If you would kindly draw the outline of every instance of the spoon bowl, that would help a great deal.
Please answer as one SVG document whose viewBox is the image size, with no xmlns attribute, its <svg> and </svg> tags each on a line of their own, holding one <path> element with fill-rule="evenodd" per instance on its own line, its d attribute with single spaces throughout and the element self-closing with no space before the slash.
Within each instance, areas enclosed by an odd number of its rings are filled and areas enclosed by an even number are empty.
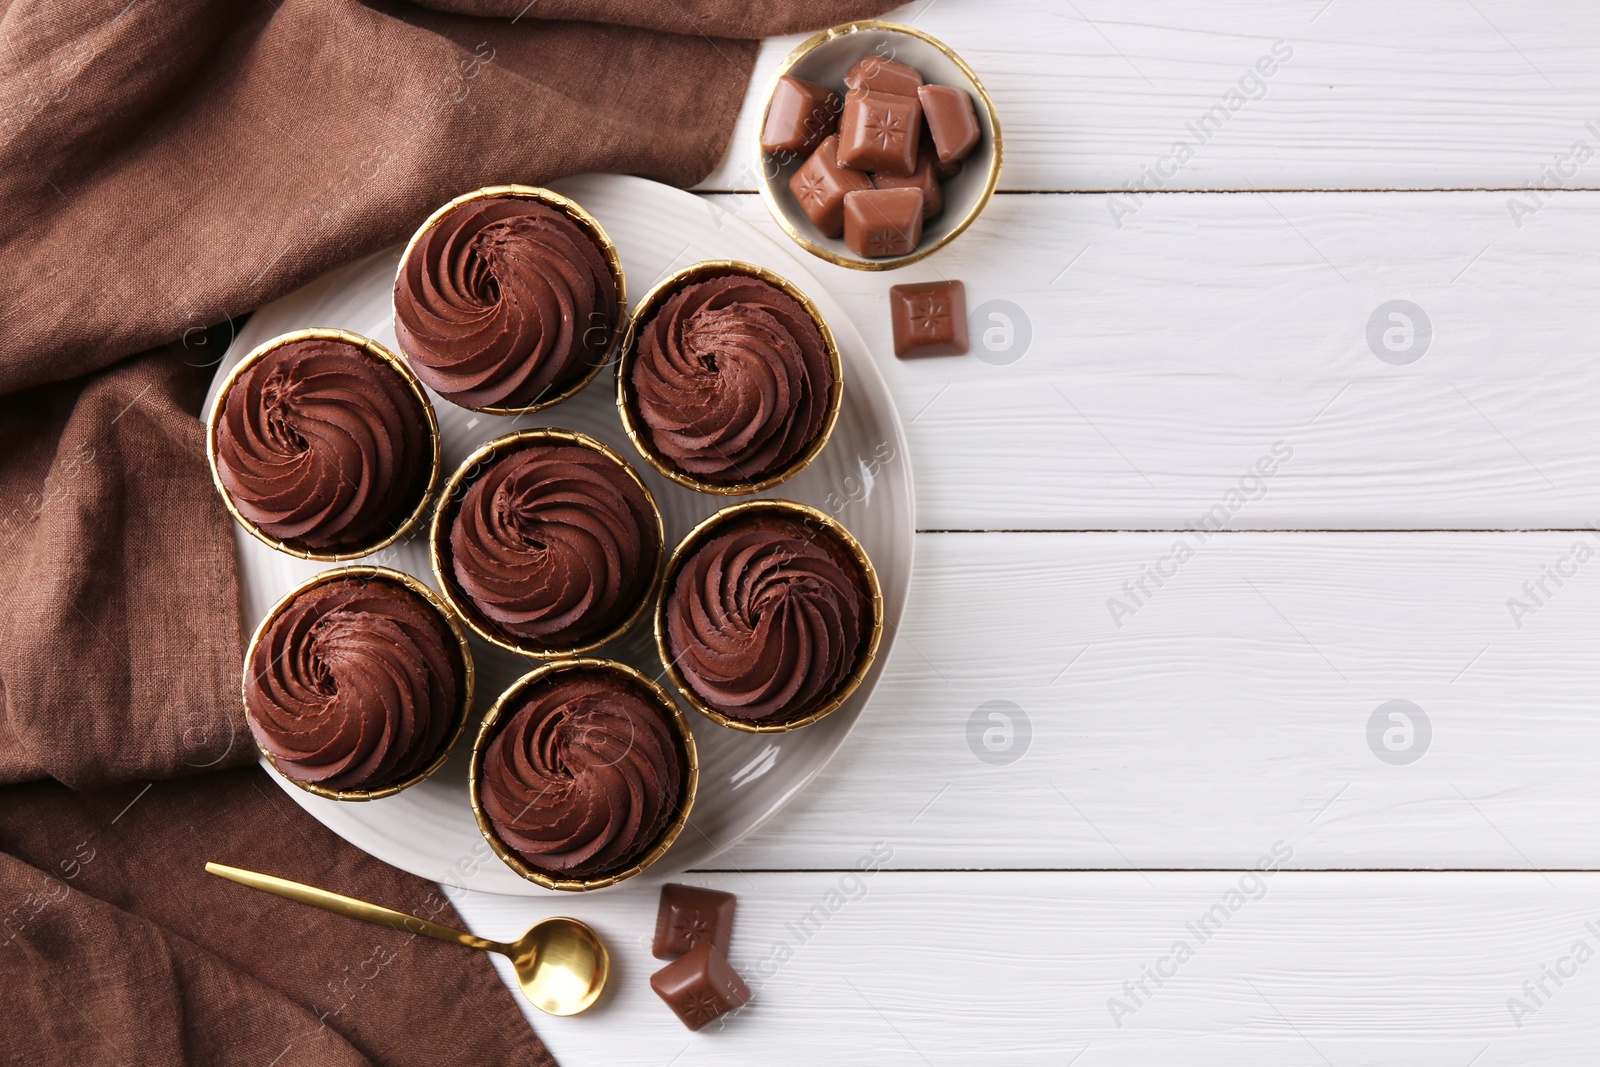
<svg viewBox="0 0 1600 1067">
<path fill-rule="evenodd" d="M 552 917 L 535 924 L 504 953 L 513 963 L 521 989 L 530 1002 L 549 1015 L 564 1016 L 577 1014 L 592 1006 L 603 992 L 609 976 L 609 952 L 592 929 L 581 921 L 566 917 Z"/>
</svg>

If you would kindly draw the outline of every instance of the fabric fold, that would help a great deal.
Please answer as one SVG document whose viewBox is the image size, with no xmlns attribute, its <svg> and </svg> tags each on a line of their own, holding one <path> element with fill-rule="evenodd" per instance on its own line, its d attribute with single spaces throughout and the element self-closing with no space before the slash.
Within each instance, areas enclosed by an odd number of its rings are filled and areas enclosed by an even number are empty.
<svg viewBox="0 0 1600 1067">
<path fill-rule="evenodd" d="M 523 1020 L 512 994 L 480 954 L 418 936 L 365 924 L 250 889 L 205 873 L 206 860 L 252 868 L 366 899 L 460 928 L 461 920 L 440 888 L 367 857 L 309 818 L 259 769 L 253 767 L 83 793 L 45 782 L 8 787 L 0 811 L 0 880 L 9 909 L 0 918 L 0 986 L 7 994 L 6 1034 L 29 1039 L 6 1042 L 7 1063 L 92 1065 L 275 1064 L 279 1067 L 387 1064 L 422 1067 L 448 1063 L 554 1067 L 554 1061 Z"/>
</svg>

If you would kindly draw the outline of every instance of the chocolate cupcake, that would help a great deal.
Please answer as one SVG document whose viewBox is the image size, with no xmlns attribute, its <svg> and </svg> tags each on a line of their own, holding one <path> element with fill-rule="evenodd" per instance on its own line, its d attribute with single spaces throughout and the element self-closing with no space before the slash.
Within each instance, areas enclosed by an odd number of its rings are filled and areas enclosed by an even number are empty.
<svg viewBox="0 0 1600 1067">
<path fill-rule="evenodd" d="M 619 369 L 619 407 L 630 438 L 654 468 L 683 485 L 722 495 L 749 493 L 776 485 L 804 468 L 825 444 L 842 402 L 842 367 L 831 331 L 804 295 L 782 277 L 755 265 L 713 260 L 676 273 L 651 292 L 634 312 Z"/>
<path fill-rule="evenodd" d="M 696 708 L 723 726 L 754 732 L 790 730 L 816 721 L 840 705 L 862 680 L 875 654 L 881 633 L 882 604 L 875 571 L 860 545 L 841 525 L 820 511 L 787 501 L 766 500 L 731 506 L 702 523 L 680 545 L 669 566 L 656 620 L 657 649 L 676 686 Z"/>
<path fill-rule="evenodd" d="M 402 258 L 394 289 L 394 321 L 401 350 L 425 384 L 456 405 L 494 413 L 530 412 L 568 397 L 589 381 L 606 361 L 621 321 L 626 296 L 620 260 L 600 225 L 572 201 L 546 190 L 519 185 L 484 188 L 451 201 L 428 219 L 412 238 Z"/>
<path fill-rule="evenodd" d="M 382 568 L 348 567 L 322 573 L 291 592 L 272 609 L 256 631 L 246 656 L 242 691 L 249 727 L 257 744 L 281 775 L 321 796 L 361 800 L 389 795 L 421 780 L 442 764 L 464 728 L 473 688 L 472 660 L 465 638 L 427 589 L 410 576 Z"/>
<path fill-rule="evenodd" d="M 610 661 L 583 659 L 545 666 L 521 678 L 496 703 L 486 717 L 473 751 L 470 791 L 479 826 L 497 853 L 521 875 L 553 889 L 589 889 L 611 884 L 637 873 L 665 852 L 686 822 L 697 784 L 698 766 L 693 736 L 678 709 L 661 688 L 630 667 Z"/>
<path fill-rule="evenodd" d="M 253 535 L 281 550 L 312 559 L 337 560 L 363 556 L 398 539 L 423 515 L 438 468 L 438 435 L 431 406 L 419 384 L 401 362 L 374 341 L 345 331 L 318 329 L 285 334 L 259 347 L 240 363 L 219 392 L 208 427 L 208 451 L 215 482 L 231 512 Z"/>
<path fill-rule="evenodd" d="M 662 525 L 652 497 L 634 470 L 610 449 L 583 435 L 557 430 L 529 430 L 491 441 L 467 460 L 448 484 L 432 528 L 434 564 L 443 591 L 473 629 L 504 648 L 530 655 L 573 655 L 618 637 L 638 617 L 655 585 L 664 554 Z"/>
</svg>

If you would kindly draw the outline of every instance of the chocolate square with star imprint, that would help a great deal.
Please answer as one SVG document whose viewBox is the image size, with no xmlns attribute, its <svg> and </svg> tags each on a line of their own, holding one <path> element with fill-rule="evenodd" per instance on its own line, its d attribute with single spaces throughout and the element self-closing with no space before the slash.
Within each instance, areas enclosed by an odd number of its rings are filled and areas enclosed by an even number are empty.
<svg viewBox="0 0 1600 1067">
<path fill-rule="evenodd" d="M 963 354 L 968 351 L 968 329 L 964 284 L 956 280 L 895 285 L 889 290 L 895 354 L 900 358 Z"/>
<path fill-rule="evenodd" d="M 848 192 L 873 188 L 868 174 L 840 166 L 837 159 L 838 135 L 833 135 L 824 139 L 790 180 L 790 188 L 802 210 L 823 235 L 837 239 L 843 232 L 844 197 Z"/>
<path fill-rule="evenodd" d="M 655 973 L 650 979 L 652 988 L 690 1030 L 698 1030 L 723 1015 L 747 1003 L 752 995 L 749 988 L 716 947 L 707 941 Z"/>
<path fill-rule="evenodd" d="M 924 196 L 919 188 L 872 189 L 847 193 L 844 199 L 844 241 L 851 250 L 864 257 L 876 258 L 907 255 L 914 251 L 921 239 Z"/>
<path fill-rule="evenodd" d="M 771 98 L 760 142 L 763 152 L 808 153 L 836 129 L 841 105 L 838 95 L 822 85 L 785 75 L 780 77 Z"/>
<path fill-rule="evenodd" d="M 702 944 L 710 943 L 724 953 L 729 950 L 737 897 L 726 892 L 674 883 L 662 887 L 652 951 L 655 957 L 663 959 L 688 952 Z"/>
<path fill-rule="evenodd" d="M 902 96 L 868 90 L 852 89 L 847 93 L 839 127 L 838 161 L 847 167 L 902 177 L 911 177 L 916 170 L 922 118 L 921 105 L 916 96 Z"/>
</svg>

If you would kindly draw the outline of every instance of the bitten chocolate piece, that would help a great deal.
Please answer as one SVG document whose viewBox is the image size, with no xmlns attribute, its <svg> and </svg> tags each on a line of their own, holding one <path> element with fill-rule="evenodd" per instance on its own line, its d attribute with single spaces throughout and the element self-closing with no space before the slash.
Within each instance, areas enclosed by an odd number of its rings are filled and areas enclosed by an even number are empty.
<svg viewBox="0 0 1600 1067">
<path fill-rule="evenodd" d="M 839 114 L 842 105 L 839 96 L 825 86 L 785 75 L 780 78 L 771 98 L 760 143 L 763 151 L 803 153 L 809 152 L 837 129 Z"/>
<path fill-rule="evenodd" d="M 722 1015 L 747 1003 L 752 995 L 749 988 L 716 947 L 707 941 L 655 973 L 650 979 L 652 988 L 690 1030 L 698 1030 Z"/>
<path fill-rule="evenodd" d="M 854 89 L 847 92 L 839 130 L 838 162 L 846 167 L 905 177 L 911 176 L 916 168 L 920 138 L 921 106 L 917 97 Z"/>
<path fill-rule="evenodd" d="M 663 959 L 686 953 L 707 942 L 725 954 L 730 946 L 736 898 L 732 893 L 674 883 L 662 886 L 653 946 L 653 956 Z"/>
<path fill-rule="evenodd" d="M 918 188 L 896 189 L 874 189 L 848 193 L 844 199 L 844 239 L 847 246 L 858 254 L 867 257 L 884 257 L 905 255 L 914 251 L 921 238 L 924 197 Z"/>
<path fill-rule="evenodd" d="M 910 66 L 875 55 L 869 55 L 856 62 L 845 75 L 844 80 L 848 88 L 869 90 L 913 97 L 924 82 L 919 72 Z"/>
<path fill-rule="evenodd" d="M 943 193 L 936 170 L 936 159 L 932 151 L 925 146 L 921 153 L 916 171 L 910 178 L 884 174 L 872 174 L 872 181 L 875 188 L 916 188 L 923 194 L 924 200 L 922 217 L 925 221 L 942 211 Z"/>
<path fill-rule="evenodd" d="M 802 209 L 818 229 L 827 237 L 839 237 L 843 231 L 844 198 L 849 192 L 873 188 L 869 175 L 839 165 L 837 159 L 838 135 L 826 137 L 790 180 L 790 189 Z"/>
<path fill-rule="evenodd" d="M 962 354 L 968 352 L 968 330 L 964 284 L 957 280 L 895 285 L 889 290 L 895 354 L 900 358 Z"/>
<path fill-rule="evenodd" d="M 967 157 L 982 136 L 970 94 L 959 88 L 940 85 L 922 85 L 917 90 L 917 95 L 940 161 L 944 163 L 957 162 Z"/>
</svg>

